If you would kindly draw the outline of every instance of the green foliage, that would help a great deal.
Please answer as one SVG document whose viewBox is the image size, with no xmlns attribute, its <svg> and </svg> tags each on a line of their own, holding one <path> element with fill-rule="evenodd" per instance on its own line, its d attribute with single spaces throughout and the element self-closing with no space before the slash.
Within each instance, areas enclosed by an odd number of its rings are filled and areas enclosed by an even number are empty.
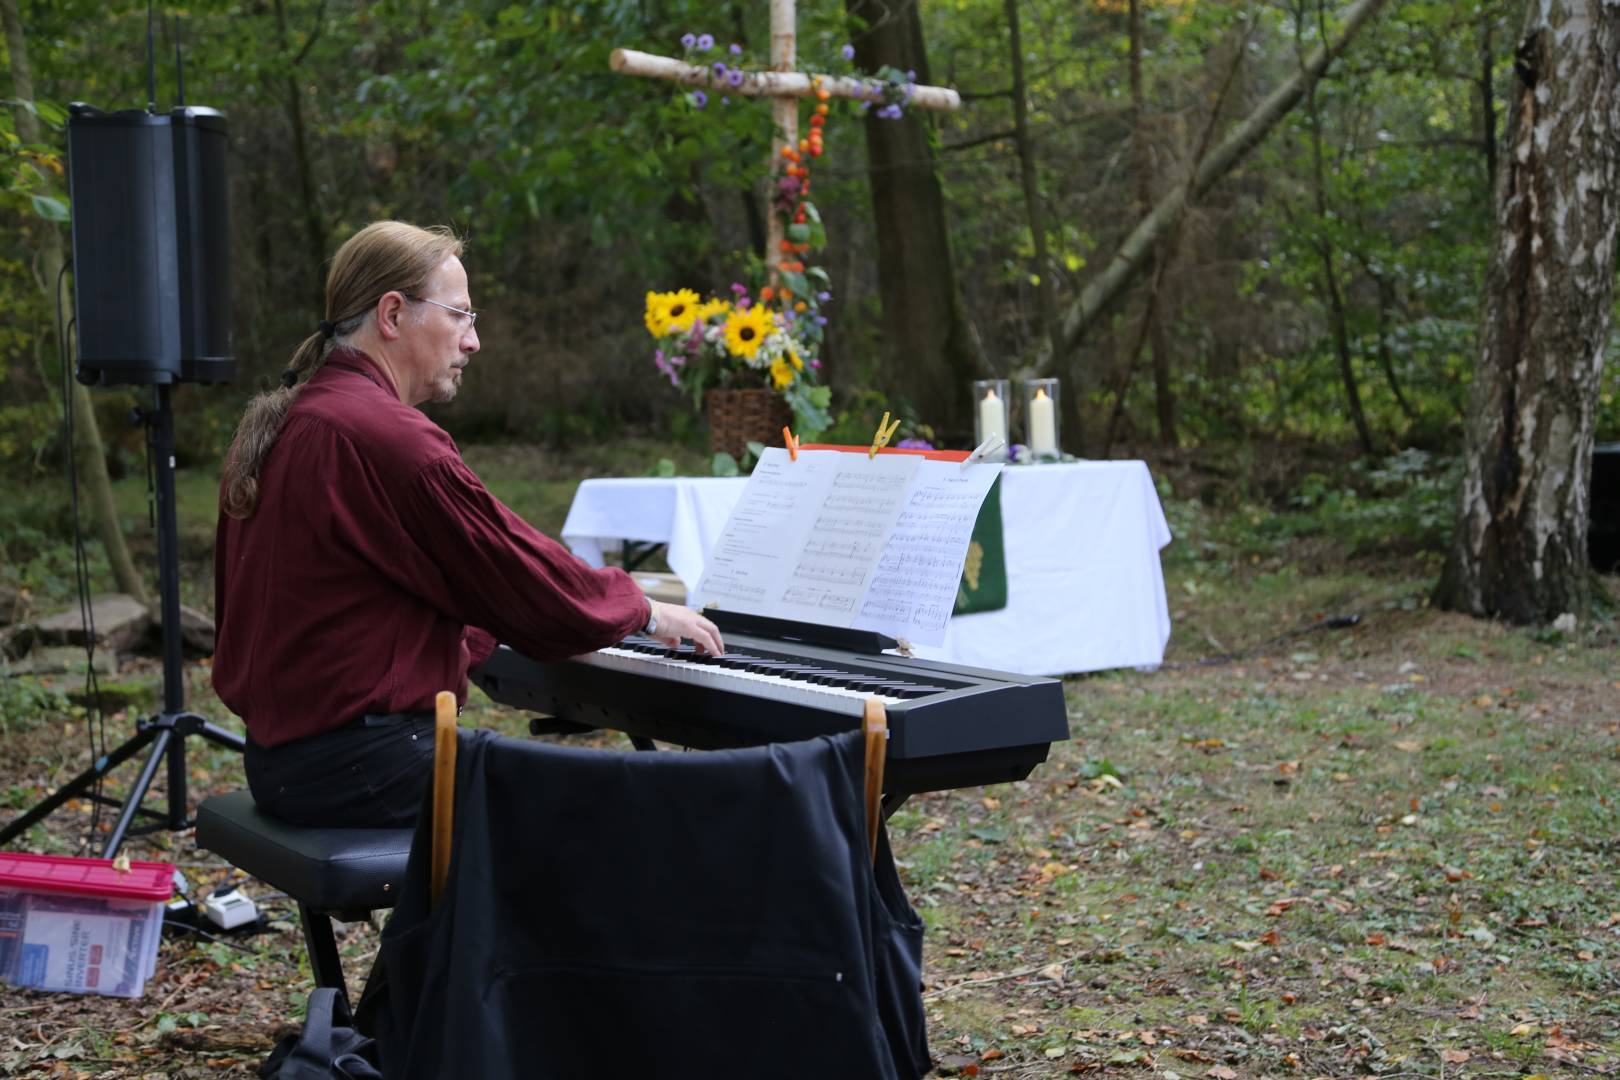
<svg viewBox="0 0 1620 1080">
<path fill-rule="evenodd" d="M 44 719 L 68 714 L 71 706 L 65 693 L 59 688 L 31 677 L 6 675 L 0 678 L 0 735 L 13 735 L 12 723 L 32 725 Z"/>
<path fill-rule="evenodd" d="M 1336 475 L 1311 472 L 1287 500 L 1293 514 L 1269 516 L 1256 523 L 1257 536 L 1274 539 L 1321 535 L 1331 537 L 1353 552 L 1406 549 L 1442 552 L 1452 529 L 1459 464 L 1455 458 L 1437 458 L 1422 450 L 1408 449 L 1375 463 L 1359 458 Z"/>
</svg>

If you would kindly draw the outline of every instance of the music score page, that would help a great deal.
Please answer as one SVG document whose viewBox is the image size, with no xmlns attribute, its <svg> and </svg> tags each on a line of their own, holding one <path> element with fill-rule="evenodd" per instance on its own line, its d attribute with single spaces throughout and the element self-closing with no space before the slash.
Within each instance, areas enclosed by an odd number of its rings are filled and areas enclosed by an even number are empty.
<svg viewBox="0 0 1620 1080">
<path fill-rule="evenodd" d="M 942 644 L 979 508 L 1002 467 L 994 462 L 968 466 L 906 454 L 868 455 L 831 450 L 804 450 L 792 461 L 784 448 L 768 448 L 755 468 L 718 541 L 692 599 L 696 605 L 833 626 L 868 629 L 928 645 Z"/>
</svg>

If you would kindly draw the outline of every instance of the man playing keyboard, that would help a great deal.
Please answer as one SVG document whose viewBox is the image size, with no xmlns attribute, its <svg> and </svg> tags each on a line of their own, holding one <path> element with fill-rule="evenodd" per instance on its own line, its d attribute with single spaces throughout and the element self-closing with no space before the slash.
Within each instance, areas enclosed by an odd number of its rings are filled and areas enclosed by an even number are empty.
<svg viewBox="0 0 1620 1080">
<path fill-rule="evenodd" d="M 449 230 L 385 221 L 364 228 L 338 249 L 327 278 L 325 320 L 296 350 L 279 388 L 250 402 L 224 464 L 215 557 L 217 645 L 212 677 L 220 699 L 248 725 L 245 773 L 258 806 L 297 825 L 404 826 L 414 821 L 432 764 L 432 701 L 438 691 L 453 688 L 465 702 L 468 669 L 483 662 L 500 639 L 541 661 L 592 652 L 637 632 L 718 655 L 724 646 L 716 626 L 691 609 L 650 601 L 623 570 L 591 568 L 502 505 L 468 468 L 451 438 L 415 406 L 452 400 L 479 341 L 459 242 Z"/>
</svg>

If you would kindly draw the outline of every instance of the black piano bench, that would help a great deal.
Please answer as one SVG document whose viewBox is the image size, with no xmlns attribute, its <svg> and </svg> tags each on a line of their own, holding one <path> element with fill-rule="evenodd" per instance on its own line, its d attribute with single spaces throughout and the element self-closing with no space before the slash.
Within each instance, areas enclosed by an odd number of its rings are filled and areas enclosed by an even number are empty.
<svg viewBox="0 0 1620 1080">
<path fill-rule="evenodd" d="M 259 811 L 249 791 L 239 791 L 205 799 L 197 808 L 196 843 L 298 902 L 312 972 L 317 986 L 334 988 L 347 997 L 331 919 L 360 922 L 374 909 L 394 907 L 404 878 L 413 828 L 321 828 L 290 825 Z"/>
</svg>

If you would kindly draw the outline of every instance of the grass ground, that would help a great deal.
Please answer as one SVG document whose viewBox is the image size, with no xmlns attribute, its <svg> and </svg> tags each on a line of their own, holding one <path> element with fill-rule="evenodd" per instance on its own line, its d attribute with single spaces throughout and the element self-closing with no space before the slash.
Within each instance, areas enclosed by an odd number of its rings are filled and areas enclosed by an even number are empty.
<svg viewBox="0 0 1620 1080">
<path fill-rule="evenodd" d="M 1591 1076 L 1620 1072 L 1620 639 L 1611 618 L 1563 631 L 1518 629 L 1431 611 L 1424 600 L 1437 568 L 1427 545 L 1400 538 L 1411 508 L 1393 500 L 1300 499 L 1283 511 L 1227 499 L 1218 513 L 1191 496 L 1192 479 L 1170 466 L 1157 470 L 1176 540 L 1163 554 L 1174 627 L 1163 669 L 1111 672 L 1066 681 L 1072 734 L 1026 782 L 911 799 L 890 822 L 904 881 L 929 927 L 925 960 L 931 1043 L 943 1074 L 1042 1077 L 1088 1073 L 1189 1078 Z M 284 919 L 270 934 L 215 942 L 177 935 L 165 940 L 157 976 L 138 1003 L 0 989 L 0 1073 L 107 1076 L 247 1074 L 301 1007 L 310 980 L 288 904 L 270 901 Z M 0 803 L 26 807 L 88 760 L 86 718 L 58 685 L 0 681 Z M 528 451 L 471 449 L 468 455 L 497 492 L 554 533 L 579 476 L 626 469 L 625 461 L 545 461 Z M 200 477 L 182 486 L 187 576 L 203 597 L 212 487 Z M 159 834 L 128 845 L 130 855 L 177 860 L 200 886 L 231 876 L 186 837 Z M 91 820 L 82 804 L 32 831 L 30 846 L 75 851 Z M 197 794 L 241 786 L 238 763 L 199 746 L 191 775 Z M 343 948 L 357 986 L 378 943 L 374 929 L 348 926 Z M 222 717 L 202 664 L 188 668 L 192 707 Z M 517 732 L 521 717 L 477 701 L 470 721 Z M 109 738 L 128 730 L 127 714 L 107 717 Z M 124 682 L 152 668 L 145 659 L 125 666 Z M 1359 615 L 1353 626 L 1326 628 L 1333 615 Z"/>
</svg>

